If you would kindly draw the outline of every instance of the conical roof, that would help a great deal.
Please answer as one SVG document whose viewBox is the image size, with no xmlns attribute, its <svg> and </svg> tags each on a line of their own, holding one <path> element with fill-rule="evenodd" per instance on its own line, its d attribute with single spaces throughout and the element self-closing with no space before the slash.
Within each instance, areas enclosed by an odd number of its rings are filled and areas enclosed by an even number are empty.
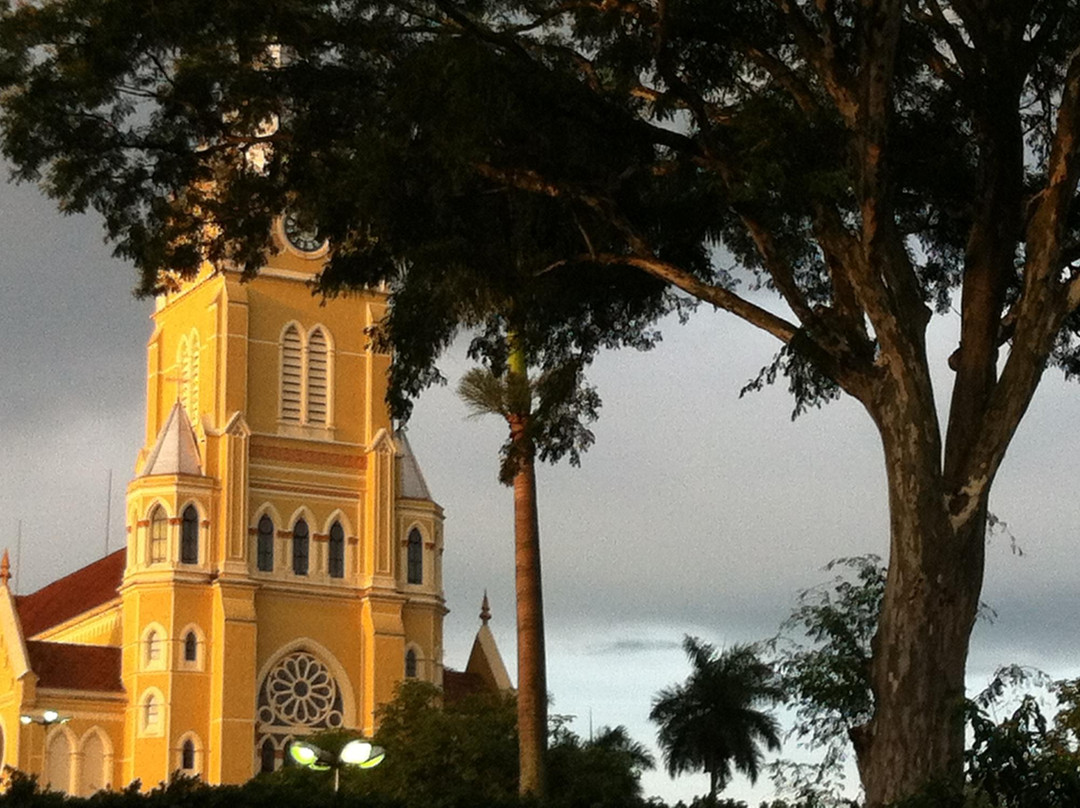
<svg viewBox="0 0 1080 808">
<path fill-rule="evenodd" d="M 194 432 L 182 403 L 178 402 L 172 408 L 144 465 L 141 476 L 172 474 L 202 475 L 201 462 Z"/>
<path fill-rule="evenodd" d="M 395 434 L 395 442 L 398 448 L 400 491 L 400 496 L 404 498 L 431 500 L 432 498 L 421 470 L 409 443 L 406 438 L 404 430 L 398 429 Z"/>
</svg>

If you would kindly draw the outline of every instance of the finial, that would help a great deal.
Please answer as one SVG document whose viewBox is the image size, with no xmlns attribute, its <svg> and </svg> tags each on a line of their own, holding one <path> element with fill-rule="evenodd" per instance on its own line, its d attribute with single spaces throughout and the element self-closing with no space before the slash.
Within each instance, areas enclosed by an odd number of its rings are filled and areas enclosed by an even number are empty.
<svg viewBox="0 0 1080 808">
<path fill-rule="evenodd" d="M 487 592 L 485 590 L 483 598 L 480 616 L 483 625 L 487 625 L 488 621 L 491 619 L 491 615 Z"/>
<path fill-rule="evenodd" d="M 2 559 L 0 559 L 0 582 L 6 587 L 11 577 L 9 553 L 7 549 L 5 548 Z"/>
</svg>

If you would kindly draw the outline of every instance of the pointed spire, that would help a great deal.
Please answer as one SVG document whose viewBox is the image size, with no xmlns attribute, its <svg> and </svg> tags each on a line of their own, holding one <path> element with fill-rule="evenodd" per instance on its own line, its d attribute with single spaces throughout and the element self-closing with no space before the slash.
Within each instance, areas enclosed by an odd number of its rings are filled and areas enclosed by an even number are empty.
<svg viewBox="0 0 1080 808">
<path fill-rule="evenodd" d="M 9 553 L 7 548 L 5 548 L 2 558 L 0 561 L 0 582 L 6 588 L 11 577 Z"/>
<path fill-rule="evenodd" d="M 201 463 L 195 435 L 190 421 L 181 403 L 177 402 L 172 408 L 142 469 L 141 476 L 148 476 L 160 474 L 179 474 L 202 475 Z"/>
<path fill-rule="evenodd" d="M 486 626 L 491 618 L 491 614 L 490 609 L 487 591 L 485 590 L 481 606 L 480 618 L 484 626 Z"/>
</svg>

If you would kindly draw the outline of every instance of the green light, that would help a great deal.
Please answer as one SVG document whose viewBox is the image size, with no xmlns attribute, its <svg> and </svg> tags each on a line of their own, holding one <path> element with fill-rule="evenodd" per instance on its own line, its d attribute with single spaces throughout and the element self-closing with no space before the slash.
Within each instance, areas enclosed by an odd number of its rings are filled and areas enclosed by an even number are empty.
<svg viewBox="0 0 1080 808">
<path fill-rule="evenodd" d="M 373 747 L 369 758 L 362 763 L 358 764 L 360 769 L 370 769 L 380 764 L 384 759 L 386 755 L 385 751 L 380 747 Z"/>
<path fill-rule="evenodd" d="M 296 762 L 303 766 L 314 767 L 319 757 L 319 751 L 315 746 L 300 742 L 293 742 L 289 747 L 289 753 Z"/>
</svg>

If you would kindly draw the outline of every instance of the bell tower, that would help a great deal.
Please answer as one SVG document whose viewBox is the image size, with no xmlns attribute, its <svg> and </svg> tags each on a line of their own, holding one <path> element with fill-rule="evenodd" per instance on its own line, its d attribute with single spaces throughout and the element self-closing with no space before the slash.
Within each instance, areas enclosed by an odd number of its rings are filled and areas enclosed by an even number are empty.
<svg viewBox="0 0 1080 808">
<path fill-rule="evenodd" d="M 121 591 L 123 618 L 123 682 L 129 703 L 127 772 L 152 782 L 190 764 L 209 782 L 242 782 L 258 771 L 278 766 L 291 739 L 330 726 L 372 731 L 376 706 L 390 699 L 397 681 L 412 676 L 442 684 L 442 511 L 432 499 L 408 443 L 394 431 L 385 402 L 388 356 L 374 349 L 367 333 L 386 313 L 386 294 L 376 289 L 324 301 L 313 295 L 310 283 L 325 261 L 327 246 L 288 219 L 275 234 L 279 251 L 252 281 L 208 267 L 158 298 L 148 347 L 146 440 L 127 494 L 128 557 Z"/>
</svg>

